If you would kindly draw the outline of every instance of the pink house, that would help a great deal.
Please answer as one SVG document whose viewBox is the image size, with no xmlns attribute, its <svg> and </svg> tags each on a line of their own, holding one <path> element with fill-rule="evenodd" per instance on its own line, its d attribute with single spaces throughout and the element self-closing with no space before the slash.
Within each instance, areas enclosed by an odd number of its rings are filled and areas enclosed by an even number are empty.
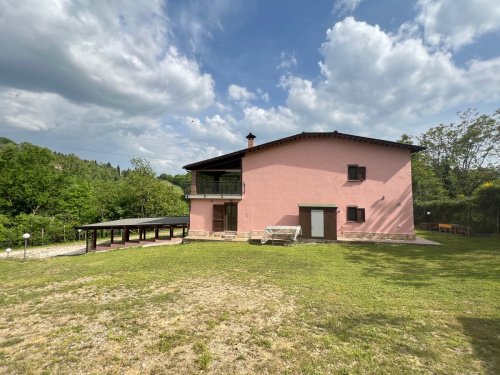
<svg viewBox="0 0 500 375">
<path fill-rule="evenodd" d="M 190 236 L 239 237 L 248 238 L 260 236 L 267 226 L 286 225 L 301 225 L 303 232 L 302 237 L 334 240 L 340 237 L 405 239 L 414 239 L 411 173 L 411 154 L 424 149 L 417 146 L 335 132 L 328 133 L 302 133 L 260 145 L 254 145 L 254 135 L 248 134 L 248 148 L 224 155 L 183 166 L 192 173 L 192 182 L 188 197 L 190 201 Z"/>
</svg>

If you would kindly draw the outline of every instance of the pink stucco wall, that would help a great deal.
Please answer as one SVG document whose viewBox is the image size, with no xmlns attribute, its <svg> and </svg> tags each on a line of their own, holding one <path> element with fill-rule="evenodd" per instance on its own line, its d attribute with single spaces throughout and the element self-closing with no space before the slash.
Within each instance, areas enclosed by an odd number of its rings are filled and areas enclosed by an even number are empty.
<svg viewBox="0 0 500 375">
<path fill-rule="evenodd" d="M 230 200 L 220 199 L 191 199 L 190 216 L 190 230 L 203 231 L 212 231 L 213 205 L 219 204 L 222 205 L 226 202 L 230 202 Z M 238 200 L 233 202 L 239 202 Z"/>
<path fill-rule="evenodd" d="M 340 212 L 337 215 L 337 231 L 340 236 L 345 232 L 356 232 L 402 234 L 414 234 L 412 202 L 410 151 L 402 149 L 333 138 L 307 138 L 246 154 L 242 161 L 242 178 L 245 184 L 245 194 L 238 204 L 238 232 L 262 231 L 268 225 L 298 225 L 298 203 L 313 203 L 336 204 Z M 191 229 L 212 231 L 212 201 L 193 199 L 191 203 Z M 366 180 L 359 182 L 347 182 L 347 167 L 350 163 L 366 167 Z M 356 205 L 365 209 L 366 221 L 362 223 L 347 222 L 346 211 L 348 205 Z"/>
</svg>

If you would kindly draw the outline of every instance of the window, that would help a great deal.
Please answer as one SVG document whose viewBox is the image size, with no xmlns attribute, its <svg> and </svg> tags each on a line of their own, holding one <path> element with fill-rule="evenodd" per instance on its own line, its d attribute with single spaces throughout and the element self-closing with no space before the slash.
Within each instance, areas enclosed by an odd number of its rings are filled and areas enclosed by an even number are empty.
<svg viewBox="0 0 500 375">
<path fill-rule="evenodd" d="M 361 181 L 366 179 L 366 167 L 362 166 L 354 165 L 348 165 L 348 181 Z"/>
<path fill-rule="evenodd" d="M 348 207 L 347 208 L 347 221 L 352 222 L 365 222 L 365 210 L 364 208 L 360 208 L 356 206 L 350 206 Z"/>
</svg>

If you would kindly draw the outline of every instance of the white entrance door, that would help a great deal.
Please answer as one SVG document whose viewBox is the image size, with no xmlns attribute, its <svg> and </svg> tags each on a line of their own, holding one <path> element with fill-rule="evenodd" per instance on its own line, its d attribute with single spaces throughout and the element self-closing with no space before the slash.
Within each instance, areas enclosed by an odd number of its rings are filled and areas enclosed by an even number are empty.
<svg viewBox="0 0 500 375">
<path fill-rule="evenodd" d="M 321 238 L 324 237 L 324 211 L 320 209 L 312 209 L 311 212 L 311 236 L 313 237 L 317 237 Z"/>
</svg>

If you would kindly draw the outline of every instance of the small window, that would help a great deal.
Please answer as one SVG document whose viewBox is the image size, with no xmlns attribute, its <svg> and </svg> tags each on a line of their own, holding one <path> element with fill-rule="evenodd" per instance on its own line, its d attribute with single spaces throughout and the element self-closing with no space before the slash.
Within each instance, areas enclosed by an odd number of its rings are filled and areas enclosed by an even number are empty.
<svg viewBox="0 0 500 375">
<path fill-rule="evenodd" d="M 362 166 L 354 165 L 349 165 L 348 168 L 348 181 L 361 181 L 366 179 L 366 167 Z"/>
<path fill-rule="evenodd" d="M 365 210 L 364 208 L 360 208 L 356 206 L 349 206 L 351 207 L 347 207 L 347 221 L 354 222 L 365 222 Z"/>
</svg>

